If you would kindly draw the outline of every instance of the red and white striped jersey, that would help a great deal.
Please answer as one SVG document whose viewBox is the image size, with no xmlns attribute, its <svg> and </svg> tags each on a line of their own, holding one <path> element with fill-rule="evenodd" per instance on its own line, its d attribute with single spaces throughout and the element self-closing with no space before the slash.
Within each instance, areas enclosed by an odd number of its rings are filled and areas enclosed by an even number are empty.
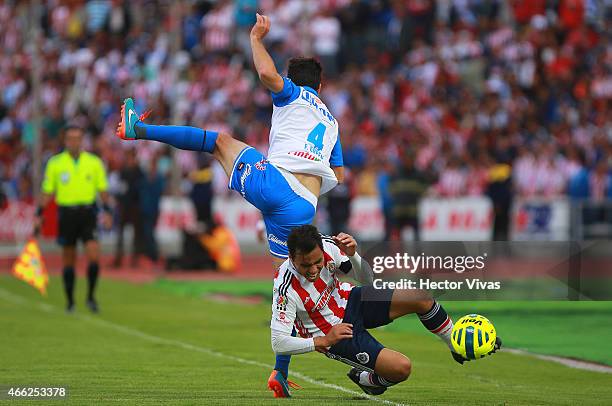
<svg viewBox="0 0 612 406">
<path fill-rule="evenodd" d="M 294 325 L 299 335 L 304 338 L 321 336 L 326 335 L 332 326 L 342 322 L 350 293 L 354 286 L 346 282 L 340 282 L 337 276 L 337 272 L 347 273 L 352 269 L 352 265 L 347 256 L 344 255 L 331 239 L 323 237 L 324 266 L 315 282 L 311 282 L 299 274 L 289 258 L 282 264 L 274 280 L 274 292 L 273 296 L 271 329 L 290 334 Z"/>
</svg>

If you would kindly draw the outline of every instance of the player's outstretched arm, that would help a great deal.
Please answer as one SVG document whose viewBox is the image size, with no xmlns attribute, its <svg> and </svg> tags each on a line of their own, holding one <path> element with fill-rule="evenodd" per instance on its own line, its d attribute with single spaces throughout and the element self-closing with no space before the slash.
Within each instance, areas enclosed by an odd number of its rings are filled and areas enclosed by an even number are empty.
<svg viewBox="0 0 612 406">
<path fill-rule="evenodd" d="M 250 36 L 254 65 L 263 84 L 271 91 L 277 93 L 283 89 L 284 83 L 283 79 L 277 71 L 273 61 L 263 44 L 263 39 L 270 30 L 270 18 L 264 15 L 256 14 L 257 20 L 251 31 Z"/>
</svg>

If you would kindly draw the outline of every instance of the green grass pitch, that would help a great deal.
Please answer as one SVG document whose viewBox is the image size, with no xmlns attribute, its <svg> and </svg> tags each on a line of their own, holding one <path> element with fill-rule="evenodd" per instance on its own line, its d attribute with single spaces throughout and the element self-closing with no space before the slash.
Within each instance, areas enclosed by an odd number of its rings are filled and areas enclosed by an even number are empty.
<svg viewBox="0 0 612 406">
<path fill-rule="evenodd" d="M 375 400 L 365 398 L 357 387 L 345 377 L 348 367 L 316 353 L 292 357 L 291 378 L 304 387 L 290 400 L 273 399 L 265 387 L 273 359 L 269 336 L 269 304 L 220 303 L 201 298 L 202 289 L 189 290 L 186 286 L 220 286 L 210 283 L 163 283 L 140 285 L 103 279 L 100 283 L 99 296 L 101 315 L 89 315 L 83 303 L 85 280 L 78 279 L 77 313 L 70 315 L 64 313 L 60 279 L 52 278 L 48 298 L 43 298 L 31 287 L 7 275 L 0 275 L 0 385 L 69 387 L 68 403 L 77 405 L 106 404 L 207 404 L 310 404 L 341 405 L 355 404 L 462 405 L 563 405 L 612 404 L 612 374 L 583 371 L 531 357 L 501 352 L 493 356 L 461 366 L 454 362 L 442 343 L 435 337 L 419 328 L 412 319 L 374 331 L 374 335 L 387 346 L 405 353 L 413 360 L 413 373 L 408 381 L 390 389 Z M 505 312 L 505 305 L 481 302 L 476 305 L 485 307 L 508 345 L 552 353 L 561 346 L 561 351 L 577 351 L 585 344 L 591 348 L 575 355 L 612 363 L 609 351 L 611 303 L 592 304 L 597 312 L 565 303 L 548 304 L 524 303 Z M 471 311 L 467 303 L 447 302 L 446 306 L 455 317 Z M 237 282 L 230 286 L 246 294 L 255 286 L 265 287 L 265 283 Z M 571 322 L 560 326 L 559 305 Z M 539 328 L 551 331 L 549 337 L 528 333 Z M 572 321 L 585 319 L 585 325 L 577 325 Z M 582 313 L 584 317 L 573 317 L 572 313 Z M 597 324 L 602 319 L 607 322 L 604 326 Z M 31 401 L 13 402 L 27 404 Z"/>
</svg>

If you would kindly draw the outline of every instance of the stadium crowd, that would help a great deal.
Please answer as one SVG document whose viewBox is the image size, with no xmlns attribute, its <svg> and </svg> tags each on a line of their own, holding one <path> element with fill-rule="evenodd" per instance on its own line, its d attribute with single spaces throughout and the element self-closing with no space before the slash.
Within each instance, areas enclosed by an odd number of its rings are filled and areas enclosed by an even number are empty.
<svg viewBox="0 0 612 406">
<path fill-rule="evenodd" d="M 0 192 L 2 199 L 32 200 L 33 88 L 31 69 L 37 68 L 41 76 L 41 105 L 44 160 L 57 151 L 62 127 L 69 121 L 87 128 L 89 147 L 104 159 L 114 180 L 111 189 L 118 196 L 125 192 L 121 174 L 129 163 L 130 145 L 114 138 L 121 99 L 132 95 L 139 110 L 152 109 L 151 122 L 187 124 L 230 132 L 265 152 L 272 105 L 269 95 L 258 82 L 251 62 L 248 33 L 258 9 L 272 18 L 269 47 L 280 72 L 291 55 L 315 54 L 325 67 L 322 97 L 339 121 L 345 162 L 351 173 L 349 187 L 338 192 L 347 195 L 379 195 L 388 214 L 395 205 L 407 204 L 425 193 L 445 197 L 490 194 L 501 202 L 515 196 L 569 196 L 599 200 L 612 199 L 612 1 L 578 0 L 369 0 L 235 0 L 164 2 L 141 0 L 49 0 L 42 2 L 39 21 L 32 21 L 29 1 L 6 1 L 0 4 Z M 139 143 L 136 158 L 145 174 L 152 161 L 166 178 L 174 156 L 163 144 Z M 203 161 L 195 153 L 182 151 L 175 155 L 184 177 L 183 192 L 189 192 Z M 211 180 L 216 193 L 228 193 L 223 171 L 213 164 Z M 36 45 L 30 40 L 33 22 L 43 31 Z M 35 45 L 41 54 L 38 66 L 33 66 L 31 52 Z M 491 189 L 491 185 L 509 179 L 507 187 Z M 415 178 L 419 187 L 405 180 Z"/>
</svg>

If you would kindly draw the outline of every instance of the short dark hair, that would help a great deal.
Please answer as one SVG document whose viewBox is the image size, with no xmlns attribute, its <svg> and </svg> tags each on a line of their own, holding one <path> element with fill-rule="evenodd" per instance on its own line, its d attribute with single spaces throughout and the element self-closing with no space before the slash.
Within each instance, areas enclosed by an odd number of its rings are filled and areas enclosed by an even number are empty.
<svg viewBox="0 0 612 406">
<path fill-rule="evenodd" d="M 80 131 L 81 134 L 84 134 L 85 132 L 84 128 L 78 125 L 73 123 L 68 123 L 70 124 L 65 125 L 63 129 L 63 133 L 65 134 L 72 130 L 75 130 Z"/>
<path fill-rule="evenodd" d="M 287 76 L 298 86 L 307 86 L 317 91 L 321 82 L 322 66 L 317 59 L 309 57 L 297 57 L 289 59 Z"/>
<path fill-rule="evenodd" d="M 290 257 L 294 258 L 296 254 L 307 254 L 314 250 L 317 246 L 323 250 L 323 244 L 321 235 L 316 227 L 311 225 L 303 225 L 294 228 L 291 232 L 288 238 L 287 243 Z"/>
</svg>

